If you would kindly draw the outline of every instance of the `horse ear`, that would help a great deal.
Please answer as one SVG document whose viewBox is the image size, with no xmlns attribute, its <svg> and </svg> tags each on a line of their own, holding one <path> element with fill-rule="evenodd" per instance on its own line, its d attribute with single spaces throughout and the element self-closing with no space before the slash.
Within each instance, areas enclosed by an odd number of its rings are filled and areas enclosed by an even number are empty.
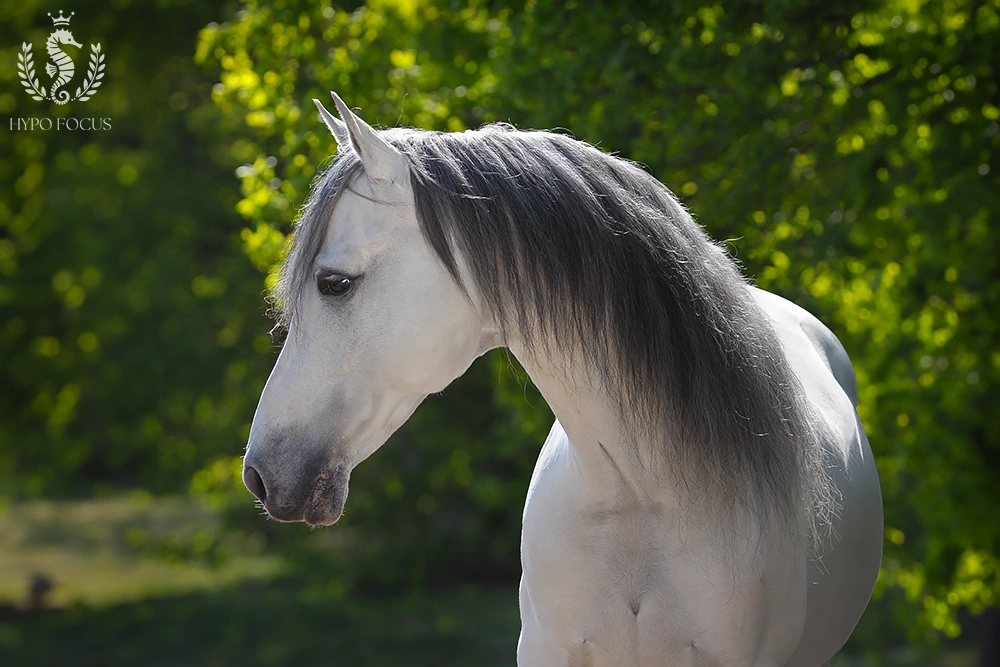
<svg viewBox="0 0 1000 667">
<path fill-rule="evenodd" d="M 403 183 L 408 176 L 408 163 L 405 156 L 379 136 L 378 132 L 353 113 L 336 93 L 331 91 L 332 96 L 346 128 L 351 145 L 361 159 L 366 174 L 374 181 L 383 184 Z"/>
<path fill-rule="evenodd" d="M 345 123 L 337 118 L 326 109 L 318 99 L 313 98 L 313 101 L 318 109 L 321 117 L 328 128 L 334 136 L 338 146 L 344 149 L 351 144 L 348 129 Z"/>
</svg>

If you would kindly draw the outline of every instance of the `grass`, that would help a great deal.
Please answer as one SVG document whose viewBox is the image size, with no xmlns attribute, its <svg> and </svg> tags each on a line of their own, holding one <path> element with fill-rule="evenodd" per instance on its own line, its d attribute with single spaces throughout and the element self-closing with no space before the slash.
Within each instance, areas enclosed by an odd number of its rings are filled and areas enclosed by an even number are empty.
<svg viewBox="0 0 1000 667">
<path fill-rule="evenodd" d="M 306 665 L 432 666 L 513 665 L 519 626 L 514 588 L 471 588 L 442 591 L 429 596 L 362 600 L 316 595 L 295 580 L 248 583 L 227 589 L 114 605 L 98 609 L 83 607 L 31 617 L 17 624 L 0 624 L 0 664 L 15 666 L 86 666 L 202 667 Z"/>
<path fill-rule="evenodd" d="M 44 574 L 56 583 L 50 599 L 55 606 L 82 604 L 100 606 L 161 595 L 221 588 L 249 579 L 273 577 L 282 571 L 283 563 L 252 548 L 242 548 L 219 569 L 203 558 L 184 558 L 181 550 L 213 545 L 218 528 L 215 515 L 185 498 L 154 498 L 138 493 L 127 496 L 74 502 L 35 501 L 17 504 L 0 511 L 0 602 L 14 602 L 24 598 L 29 578 L 36 573 Z"/>
<path fill-rule="evenodd" d="M 467 587 L 379 598 L 346 595 L 336 585 L 318 586 L 291 575 L 283 562 L 264 554 L 249 540 L 232 545 L 233 556 L 214 566 L 206 558 L 190 557 L 217 544 L 218 527 L 215 515 L 182 498 L 156 498 L 140 495 L 76 502 L 34 501 L 0 509 L 0 603 L 21 603 L 31 575 L 41 573 L 55 581 L 48 611 L 0 614 L 0 667 L 230 666 L 328 665 L 513 665 L 519 627 L 516 585 L 501 587 Z"/>
</svg>

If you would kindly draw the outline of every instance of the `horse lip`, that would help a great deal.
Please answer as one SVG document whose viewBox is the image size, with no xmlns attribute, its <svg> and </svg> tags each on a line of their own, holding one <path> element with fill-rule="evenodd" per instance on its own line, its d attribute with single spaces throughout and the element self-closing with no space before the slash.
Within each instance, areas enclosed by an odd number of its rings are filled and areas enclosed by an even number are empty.
<svg viewBox="0 0 1000 667">
<path fill-rule="evenodd" d="M 330 469 L 324 470 L 317 476 L 315 484 L 304 509 L 304 521 L 311 526 L 327 526 L 335 524 L 341 517 L 346 503 L 348 488 L 349 474 L 343 465 L 338 465 Z"/>
<path fill-rule="evenodd" d="M 269 507 L 263 503 L 265 510 L 270 517 L 280 523 L 294 523 L 304 521 L 303 517 L 302 510 Z"/>
</svg>

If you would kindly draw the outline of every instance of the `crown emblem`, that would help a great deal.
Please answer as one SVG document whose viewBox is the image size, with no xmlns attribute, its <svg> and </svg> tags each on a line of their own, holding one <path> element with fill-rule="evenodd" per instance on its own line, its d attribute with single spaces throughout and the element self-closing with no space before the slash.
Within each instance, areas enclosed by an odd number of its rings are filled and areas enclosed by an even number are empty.
<svg viewBox="0 0 1000 667">
<path fill-rule="evenodd" d="M 71 12 L 69 16 L 63 16 L 62 10 L 59 11 L 59 16 L 53 17 L 49 11 L 48 16 L 52 19 L 54 26 L 65 26 L 69 25 L 71 18 L 76 12 Z"/>
</svg>

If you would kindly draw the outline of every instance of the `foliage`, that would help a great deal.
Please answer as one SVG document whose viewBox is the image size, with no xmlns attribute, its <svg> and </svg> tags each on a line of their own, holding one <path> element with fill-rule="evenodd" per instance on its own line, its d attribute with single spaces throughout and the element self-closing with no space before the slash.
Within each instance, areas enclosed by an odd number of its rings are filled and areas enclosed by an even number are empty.
<svg viewBox="0 0 1000 667">
<path fill-rule="evenodd" d="M 19 89 L 15 60 L 22 42 L 30 42 L 38 53 L 52 25 L 37 2 L 0 4 L 1 113 L 4 117 L 0 138 L 0 410 L 0 491 L 30 496 L 78 493 L 97 485 L 140 485 L 157 492 L 178 491 L 210 456 L 237 451 L 256 399 L 254 390 L 267 372 L 271 347 L 255 269 L 240 255 L 230 153 L 232 132 L 210 102 L 211 83 L 190 63 L 196 33 L 214 14 L 186 0 L 161 3 L 156 30 L 150 33 L 146 8 L 77 12 L 72 27 L 81 44 L 103 44 L 108 74 L 89 102 L 64 105 L 33 101 Z M 7 127 L 18 118 L 109 118 L 110 131 L 28 130 Z M 87 47 L 76 54 L 77 63 L 87 63 Z M 78 79 L 88 75 L 81 64 Z"/>
<path fill-rule="evenodd" d="M 564 124 L 584 137 L 644 162 L 679 194 L 716 237 L 729 239 L 761 286 L 786 294 L 821 316 L 841 337 L 855 361 L 861 388 L 861 414 L 875 449 L 883 481 L 887 512 L 887 551 L 880 592 L 899 585 L 908 609 L 922 609 L 910 632 L 914 640 L 932 627 L 956 636 L 958 607 L 978 613 L 1000 594 L 997 523 L 992 510 L 999 504 L 1000 432 L 988 409 L 999 399 L 1000 359 L 997 353 L 1000 288 L 992 214 L 1000 201 L 995 155 L 998 145 L 996 56 L 1000 40 L 1000 4 L 993 2 L 896 2 L 834 4 L 818 9 L 810 2 L 725 7 L 683 3 L 640 11 L 626 4 L 564 12 L 542 3 L 513 22 L 518 39 L 492 61 L 495 74 L 511 89 L 530 91 L 511 100 L 511 115 L 529 126 Z"/>
<path fill-rule="evenodd" d="M 455 131 L 502 119 L 524 127 L 558 128 L 643 163 L 678 194 L 715 238 L 725 238 L 759 285 L 788 296 L 818 314 L 843 339 L 858 372 L 862 415 L 879 463 L 886 503 L 886 556 L 877 594 L 894 608 L 894 624 L 922 642 L 959 633 L 960 609 L 976 614 L 1000 596 L 999 528 L 991 513 L 1000 503 L 1000 432 L 989 411 L 1000 399 L 1000 286 L 994 213 L 998 206 L 1000 0 L 857 0 L 819 5 L 801 0 L 762 3 L 652 2 L 578 3 L 375 0 L 345 8 L 298 0 L 250 1 L 234 14 L 173 0 L 157 16 L 157 31 L 136 30 L 149 17 L 138 8 L 80 12 L 78 35 L 104 44 L 109 72 L 86 109 L 115 123 L 110 133 L 3 132 L 0 138 L 0 384 L 0 491 L 47 495 L 99 484 L 140 484 L 164 491 L 190 482 L 191 493 L 231 512 L 234 521 L 260 521 L 239 481 L 239 453 L 260 387 L 274 358 L 261 297 L 302 200 L 335 146 L 309 102 L 334 88 L 369 121 Z M 515 574 L 520 510 L 533 459 L 551 418 L 539 396 L 494 352 L 440 397 L 433 397 L 389 444 L 356 471 L 344 524 L 326 532 L 264 525 L 272 544 L 317 567 L 332 542 L 344 569 L 384 586 L 413 585 L 446 578 Z M 67 111 L 26 97 L 15 76 L 21 42 L 42 43 L 44 12 L 30 2 L 0 5 L 1 113 L 18 117 Z M 863 639 L 875 645 L 884 633 L 877 622 Z"/>
<path fill-rule="evenodd" d="M 911 623 L 913 639 L 934 628 L 956 636 L 958 608 L 979 612 L 1000 593 L 996 522 L 989 516 L 997 503 L 998 431 L 986 408 L 995 401 L 1000 359 L 996 353 L 998 300 L 996 246 L 989 220 L 1000 192 L 990 162 L 997 145 L 997 87 L 994 76 L 1000 21 L 997 2 L 856 2 L 823 6 L 796 2 L 738 5 L 617 3 L 609 5 L 475 3 L 457 10 L 444 3 L 382 1 L 349 12 L 294 3 L 250 4 L 239 22 L 205 31 L 199 54 L 217 56 L 226 70 L 217 100 L 223 109 L 246 109 L 247 125 L 259 128 L 258 141 L 286 161 L 276 189 L 298 201 L 318 159 L 313 149 L 331 144 L 318 122 L 301 124 L 299 105 L 333 87 L 372 120 L 452 130 L 505 118 L 527 127 L 564 127 L 583 138 L 643 162 L 677 192 L 716 237 L 728 239 L 760 286 L 786 294 L 819 314 L 842 338 L 856 362 L 861 389 L 860 411 L 874 443 L 886 492 L 888 552 L 878 595 L 898 586 L 905 593 L 899 612 Z M 253 178 L 247 170 L 241 212 L 257 224 L 250 240 L 288 229 L 272 223 L 282 200 L 259 187 L 277 172 Z M 274 242 L 270 256 L 258 262 L 274 265 L 280 248 Z"/>
</svg>

